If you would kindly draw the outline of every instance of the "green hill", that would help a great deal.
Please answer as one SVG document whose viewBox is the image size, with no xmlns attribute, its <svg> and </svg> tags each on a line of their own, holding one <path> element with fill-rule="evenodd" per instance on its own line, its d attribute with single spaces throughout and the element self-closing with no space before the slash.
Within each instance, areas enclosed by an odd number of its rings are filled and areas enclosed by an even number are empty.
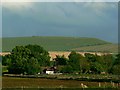
<svg viewBox="0 0 120 90">
<path fill-rule="evenodd" d="M 78 48 L 92 46 L 105 45 L 112 44 L 110 43 L 99 39 L 93 38 L 89 38 L 83 37 L 79 38 L 73 37 L 46 37 L 38 36 L 34 36 L 32 37 L 13 37 L 3 38 L 2 41 L 2 47 L 3 51 L 11 51 L 12 49 L 13 48 L 18 45 L 23 45 L 32 44 L 36 44 L 40 45 L 46 49 L 46 50 L 53 51 L 66 51 Z"/>
<path fill-rule="evenodd" d="M 116 44 L 103 44 L 105 45 L 101 45 L 91 46 L 86 46 L 78 48 L 72 49 L 73 50 L 78 51 L 82 51 L 95 52 L 110 52 L 117 53 L 118 51 L 118 45 Z"/>
</svg>

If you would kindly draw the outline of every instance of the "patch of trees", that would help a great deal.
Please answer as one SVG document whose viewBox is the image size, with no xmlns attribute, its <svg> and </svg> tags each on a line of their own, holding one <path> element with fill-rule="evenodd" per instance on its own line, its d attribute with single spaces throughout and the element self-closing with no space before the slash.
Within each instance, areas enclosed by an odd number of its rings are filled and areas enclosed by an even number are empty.
<svg viewBox="0 0 120 90">
<path fill-rule="evenodd" d="M 50 64 L 50 60 L 49 53 L 40 46 L 38 45 L 27 45 L 25 46 L 16 46 L 16 47 L 12 49 L 11 54 L 4 56 L 2 62 L 3 65 L 7 65 L 8 67 L 9 74 L 10 73 L 19 74 L 23 73 L 21 74 L 38 74 L 36 73 L 40 72 L 41 66 L 49 66 Z"/>
<path fill-rule="evenodd" d="M 96 54 L 95 55 L 93 54 L 87 53 L 86 52 L 84 56 L 74 51 L 72 51 L 68 57 L 68 58 L 63 57 L 65 56 L 56 56 L 55 60 L 57 60 L 56 63 L 58 64 L 56 64 L 59 70 L 57 71 L 60 71 L 62 73 L 77 73 L 81 74 L 79 73 L 84 74 L 102 74 L 100 73 L 109 74 L 118 74 L 119 76 L 120 72 L 120 69 L 119 71 L 120 65 L 120 54 L 119 54 L 115 56 L 114 56 L 111 54 L 105 54 L 100 56 Z M 63 62 L 63 63 L 61 62 L 62 60 Z"/>
</svg>

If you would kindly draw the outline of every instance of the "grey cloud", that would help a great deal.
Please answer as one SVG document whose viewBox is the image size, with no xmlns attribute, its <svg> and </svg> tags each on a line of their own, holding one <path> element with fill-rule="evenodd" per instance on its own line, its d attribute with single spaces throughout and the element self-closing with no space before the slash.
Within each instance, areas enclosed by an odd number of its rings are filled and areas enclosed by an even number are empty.
<svg viewBox="0 0 120 90">
<path fill-rule="evenodd" d="M 100 38 L 106 40 L 115 42 L 114 41 L 116 40 L 117 42 L 117 20 L 118 18 L 114 16 L 117 16 L 117 12 L 116 8 L 109 7 L 109 4 L 108 2 L 107 4 L 108 6 L 106 8 L 108 9 L 103 9 L 104 14 L 100 15 L 97 15 L 95 11 L 91 8 L 87 7 L 83 7 L 85 3 L 49 3 L 32 3 L 32 7 L 26 10 L 22 10 L 21 13 L 22 14 L 16 13 L 15 13 L 7 9 L 3 8 L 3 28 L 4 30 L 3 35 L 6 36 L 20 36 L 39 35 L 43 36 L 45 35 L 52 36 L 56 35 L 61 36 L 76 36 L 81 37 L 79 36 L 86 37 L 93 37 Z M 106 34 L 109 32 L 109 33 L 107 36 Z M 114 36 L 114 40 L 113 39 Z"/>
</svg>

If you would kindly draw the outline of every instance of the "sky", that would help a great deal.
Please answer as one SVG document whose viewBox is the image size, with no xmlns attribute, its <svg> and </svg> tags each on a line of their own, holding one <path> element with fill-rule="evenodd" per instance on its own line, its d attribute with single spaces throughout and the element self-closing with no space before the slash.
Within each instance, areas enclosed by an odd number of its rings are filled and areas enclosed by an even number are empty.
<svg viewBox="0 0 120 90">
<path fill-rule="evenodd" d="M 11 0 L 13 1 L 9 2 L 6 0 L 2 3 L 2 37 L 14 37 L 33 36 L 58 36 L 77 37 L 87 37 L 98 38 L 107 41 L 116 43 L 118 40 L 118 3 L 116 2 L 89 2 L 91 0 L 88 0 L 88 2 L 76 2 L 78 0 L 74 0 L 70 2 L 35 2 L 32 0 L 25 0 L 26 2 L 21 1 L 17 2 L 20 0 Z"/>
</svg>

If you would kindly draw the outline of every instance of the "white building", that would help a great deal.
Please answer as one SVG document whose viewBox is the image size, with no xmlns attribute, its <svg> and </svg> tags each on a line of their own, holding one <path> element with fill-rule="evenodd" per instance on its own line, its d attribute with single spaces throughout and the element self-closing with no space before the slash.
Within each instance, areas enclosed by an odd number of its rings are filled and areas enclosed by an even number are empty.
<svg viewBox="0 0 120 90">
<path fill-rule="evenodd" d="M 46 74 L 54 74 L 54 71 L 50 70 L 46 70 Z"/>
</svg>

